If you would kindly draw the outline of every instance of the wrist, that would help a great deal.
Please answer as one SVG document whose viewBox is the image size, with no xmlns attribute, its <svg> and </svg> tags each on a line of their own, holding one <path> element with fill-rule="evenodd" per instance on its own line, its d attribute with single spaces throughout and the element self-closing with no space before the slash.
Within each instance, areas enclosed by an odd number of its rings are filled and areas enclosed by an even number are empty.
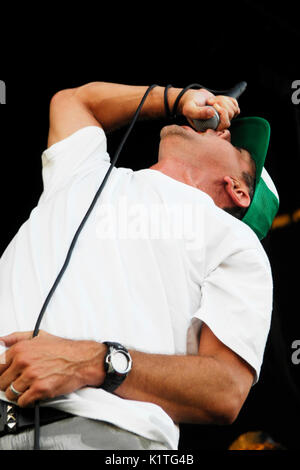
<svg viewBox="0 0 300 470">
<path fill-rule="evenodd" d="M 184 89 L 182 88 L 175 88 L 171 86 L 167 91 L 167 100 L 170 112 L 171 117 L 173 117 L 173 112 L 174 106 L 178 97 L 182 91 Z M 176 114 L 182 114 L 181 100 L 180 98 L 178 105 Z M 165 115 L 167 118 L 166 112 L 166 108 L 165 111 Z"/>
<path fill-rule="evenodd" d="M 165 87 L 158 86 L 151 90 L 148 98 L 145 103 L 145 105 L 142 109 L 142 113 L 143 117 L 150 118 L 150 119 L 163 118 L 167 117 L 166 112 L 164 100 Z M 182 89 L 180 88 L 174 88 L 172 87 L 168 89 L 167 98 L 170 110 L 172 111 L 175 102 L 178 95 Z"/>
<path fill-rule="evenodd" d="M 77 372 L 80 377 L 81 384 L 83 388 L 84 386 L 99 387 L 103 383 L 106 374 L 104 368 L 104 359 L 107 352 L 107 347 L 105 344 L 94 341 L 84 341 L 84 346 L 87 350 L 87 358 L 79 363 Z"/>
<path fill-rule="evenodd" d="M 195 95 L 195 91 L 197 94 L 197 100 L 201 102 L 201 106 L 205 106 L 208 100 L 214 96 L 211 92 L 204 88 L 193 88 L 198 84 L 192 84 L 183 89 L 171 88 L 167 90 L 167 86 L 165 89 L 165 95 L 170 92 L 170 98 L 166 99 L 165 108 L 169 107 L 170 111 L 170 116 L 174 118 L 178 115 L 185 115 L 184 110 L 185 103 L 191 100 Z"/>
</svg>

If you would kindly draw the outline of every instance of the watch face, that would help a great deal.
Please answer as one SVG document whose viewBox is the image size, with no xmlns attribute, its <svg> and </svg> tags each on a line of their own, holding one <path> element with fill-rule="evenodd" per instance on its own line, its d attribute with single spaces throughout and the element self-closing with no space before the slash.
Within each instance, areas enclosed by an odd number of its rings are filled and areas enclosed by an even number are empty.
<svg viewBox="0 0 300 470">
<path fill-rule="evenodd" d="M 129 361 L 126 354 L 124 352 L 118 351 L 114 351 L 114 352 L 111 357 L 111 362 L 114 369 L 117 373 L 123 374 L 127 372 Z"/>
</svg>

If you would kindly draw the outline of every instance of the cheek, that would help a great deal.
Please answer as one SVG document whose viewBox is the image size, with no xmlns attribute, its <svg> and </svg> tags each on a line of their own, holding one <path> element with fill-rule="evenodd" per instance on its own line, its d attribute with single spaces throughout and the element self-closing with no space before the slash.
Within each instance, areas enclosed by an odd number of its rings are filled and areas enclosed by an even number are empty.
<svg viewBox="0 0 300 470">
<path fill-rule="evenodd" d="M 213 164 L 221 168 L 228 167 L 229 162 L 230 164 L 230 159 L 228 150 L 227 146 L 222 145 L 225 142 L 213 141 L 211 138 L 211 141 L 207 142 L 206 149 L 206 153 L 209 158 Z"/>
<path fill-rule="evenodd" d="M 220 166 L 220 167 L 226 174 L 230 173 L 234 174 L 238 172 L 239 174 L 239 164 L 235 150 L 232 146 L 227 140 L 219 138 L 219 141 L 214 143 L 212 147 L 212 152 L 214 156 L 216 164 Z"/>
</svg>

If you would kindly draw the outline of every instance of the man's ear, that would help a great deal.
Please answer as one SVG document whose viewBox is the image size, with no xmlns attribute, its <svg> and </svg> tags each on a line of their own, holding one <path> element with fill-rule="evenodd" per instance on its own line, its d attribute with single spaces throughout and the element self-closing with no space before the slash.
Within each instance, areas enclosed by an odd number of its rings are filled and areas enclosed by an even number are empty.
<svg viewBox="0 0 300 470">
<path fill-rule="evenodd" d="M 237 180 L 229 176 L 225 176 L 224 179 L 225 186 L 225 190 L 229 196 L 232 201 L 234 205 L 245 208 L 249 206 L 251 201 L 250 198 L 248 189 L 245 183 Z"/>
</svg>

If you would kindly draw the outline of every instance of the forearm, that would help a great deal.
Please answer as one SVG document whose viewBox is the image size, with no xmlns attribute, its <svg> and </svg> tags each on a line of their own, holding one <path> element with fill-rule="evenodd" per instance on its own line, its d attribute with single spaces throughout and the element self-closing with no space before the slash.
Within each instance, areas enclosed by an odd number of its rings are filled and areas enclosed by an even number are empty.
<svg viewBox="0 0 300 470">
<path fill-rule="evenodd" d="M 212 357 L 186 355 L 165 355 L 151 354 L 134 351 L 130 351 L 133 361 L 133 367 L 123 384 L 116 389 L 114 393 L 124 399 L 134 400 L 153 403 L 162 407 L 171 418 L 176 422 L 200 423 L 207 424 L 211 423 L 226 424 L 233 421 L 236 416 L 237 405 L 240 401 L 237 384 L 224 364 Z M 100 373 L 99 363 L 94 362 L 94 384 L 103 382 L 105 374 L 102 365 Z M 92 374 L 93 367 L 88 373 Z M 101 361 L 104 360 L 104 351 Z"/>
<path fill-rule="evenodd" d="M 175 422 L 206 423 L 228 423 L 234 420 L 248 393 L 246 388 L 241 387 L 242 376 L 238 369 L 232 369 L 228 363 L 210 355 L 170 355 L 152 354 L 135 351 L 130 351 L 133 361 L 133 368 L 122 384 L 113 392 L 125 399 L 154 403 L 162 407 Z M 16 389 L 22 393 L 18 400 L 18 406 L 27 406 L 37 401 L 67 394 L 87 386 L 100 388 L 105 378 L 104 361 L 107 350 L 107 345 L 93 341 L 68 340 L 40 331 L 39 335 L 32 339 L 32 332 L 17 332 L 1 338 L 9 349 L 6 354 L 6 362 L 0 366 L 0 390 L 6 391 L 6 395 L 9 400 L 16 399 L 9 387 L 13 381 Z"/>
<path fill-rule="evenodd" d="M 162 407 L 175 422 L 200 423 L 216 423 L 223 424 L 231 421 L 236 408 L 234 397 L 235 384 L 223 364 L 211 357 L 197 356 L 181 356 L 157 355 L 147 354 L 131 351 L 134 367 L 122 385 L 114 392 L 123 398 L 154 403 Z"/>
<path fill-rule="evenodd" d="M 50 104 L 48 147 L 68 137 L 77 131 L 88 126 L 101 126 L 107 133 L 128 124 L 132 119 L 148 87 L 144 86 L 125 85 L 105 82 L 94 82 L 78 87 L 59 91 L 52 98 Z M 215 97 L 206 89 L 194 90 L 188 89 L 180 99 L 177 109 L 177 114 L 184 116 L 193 127 L 193 119 L 209 119 L 214 112 L 208 104 L 217 106 L 219 102 L 223 107 L 218 108 L 220 119 L 219 130 L 229 127 L 231 118 L 239 112 L 237 102 L 233 103 L 230 97 Z M 164 97 L 165 87 L 156 86 L 148 94 L 139 113 L 139 119 L 157 119 L 166 117 L 165 101 Z M 173 109 L 175 101 L 182 89 L 171 87 L 168 91 L 167 97 L 169 108 Z"/>
<path fill-rule="evenodd" d="M 76 95 L 91 111 L 106 132 L 108 132 L 127 124 L 132 118 L 144 94 L 147 90 L 149 86 L 136 86 L 102 82 L 92 82 L 78 88 L 75 91 Z M 164 97 L 164 87 L 156 86 L 149 94 L 140 112 L 140 119 L 158 119 L 165 116 Z M 172 88 L 168 90 L 168 102 L 171 110 L 181 89 L 177 88 Z"/>
</svg>

